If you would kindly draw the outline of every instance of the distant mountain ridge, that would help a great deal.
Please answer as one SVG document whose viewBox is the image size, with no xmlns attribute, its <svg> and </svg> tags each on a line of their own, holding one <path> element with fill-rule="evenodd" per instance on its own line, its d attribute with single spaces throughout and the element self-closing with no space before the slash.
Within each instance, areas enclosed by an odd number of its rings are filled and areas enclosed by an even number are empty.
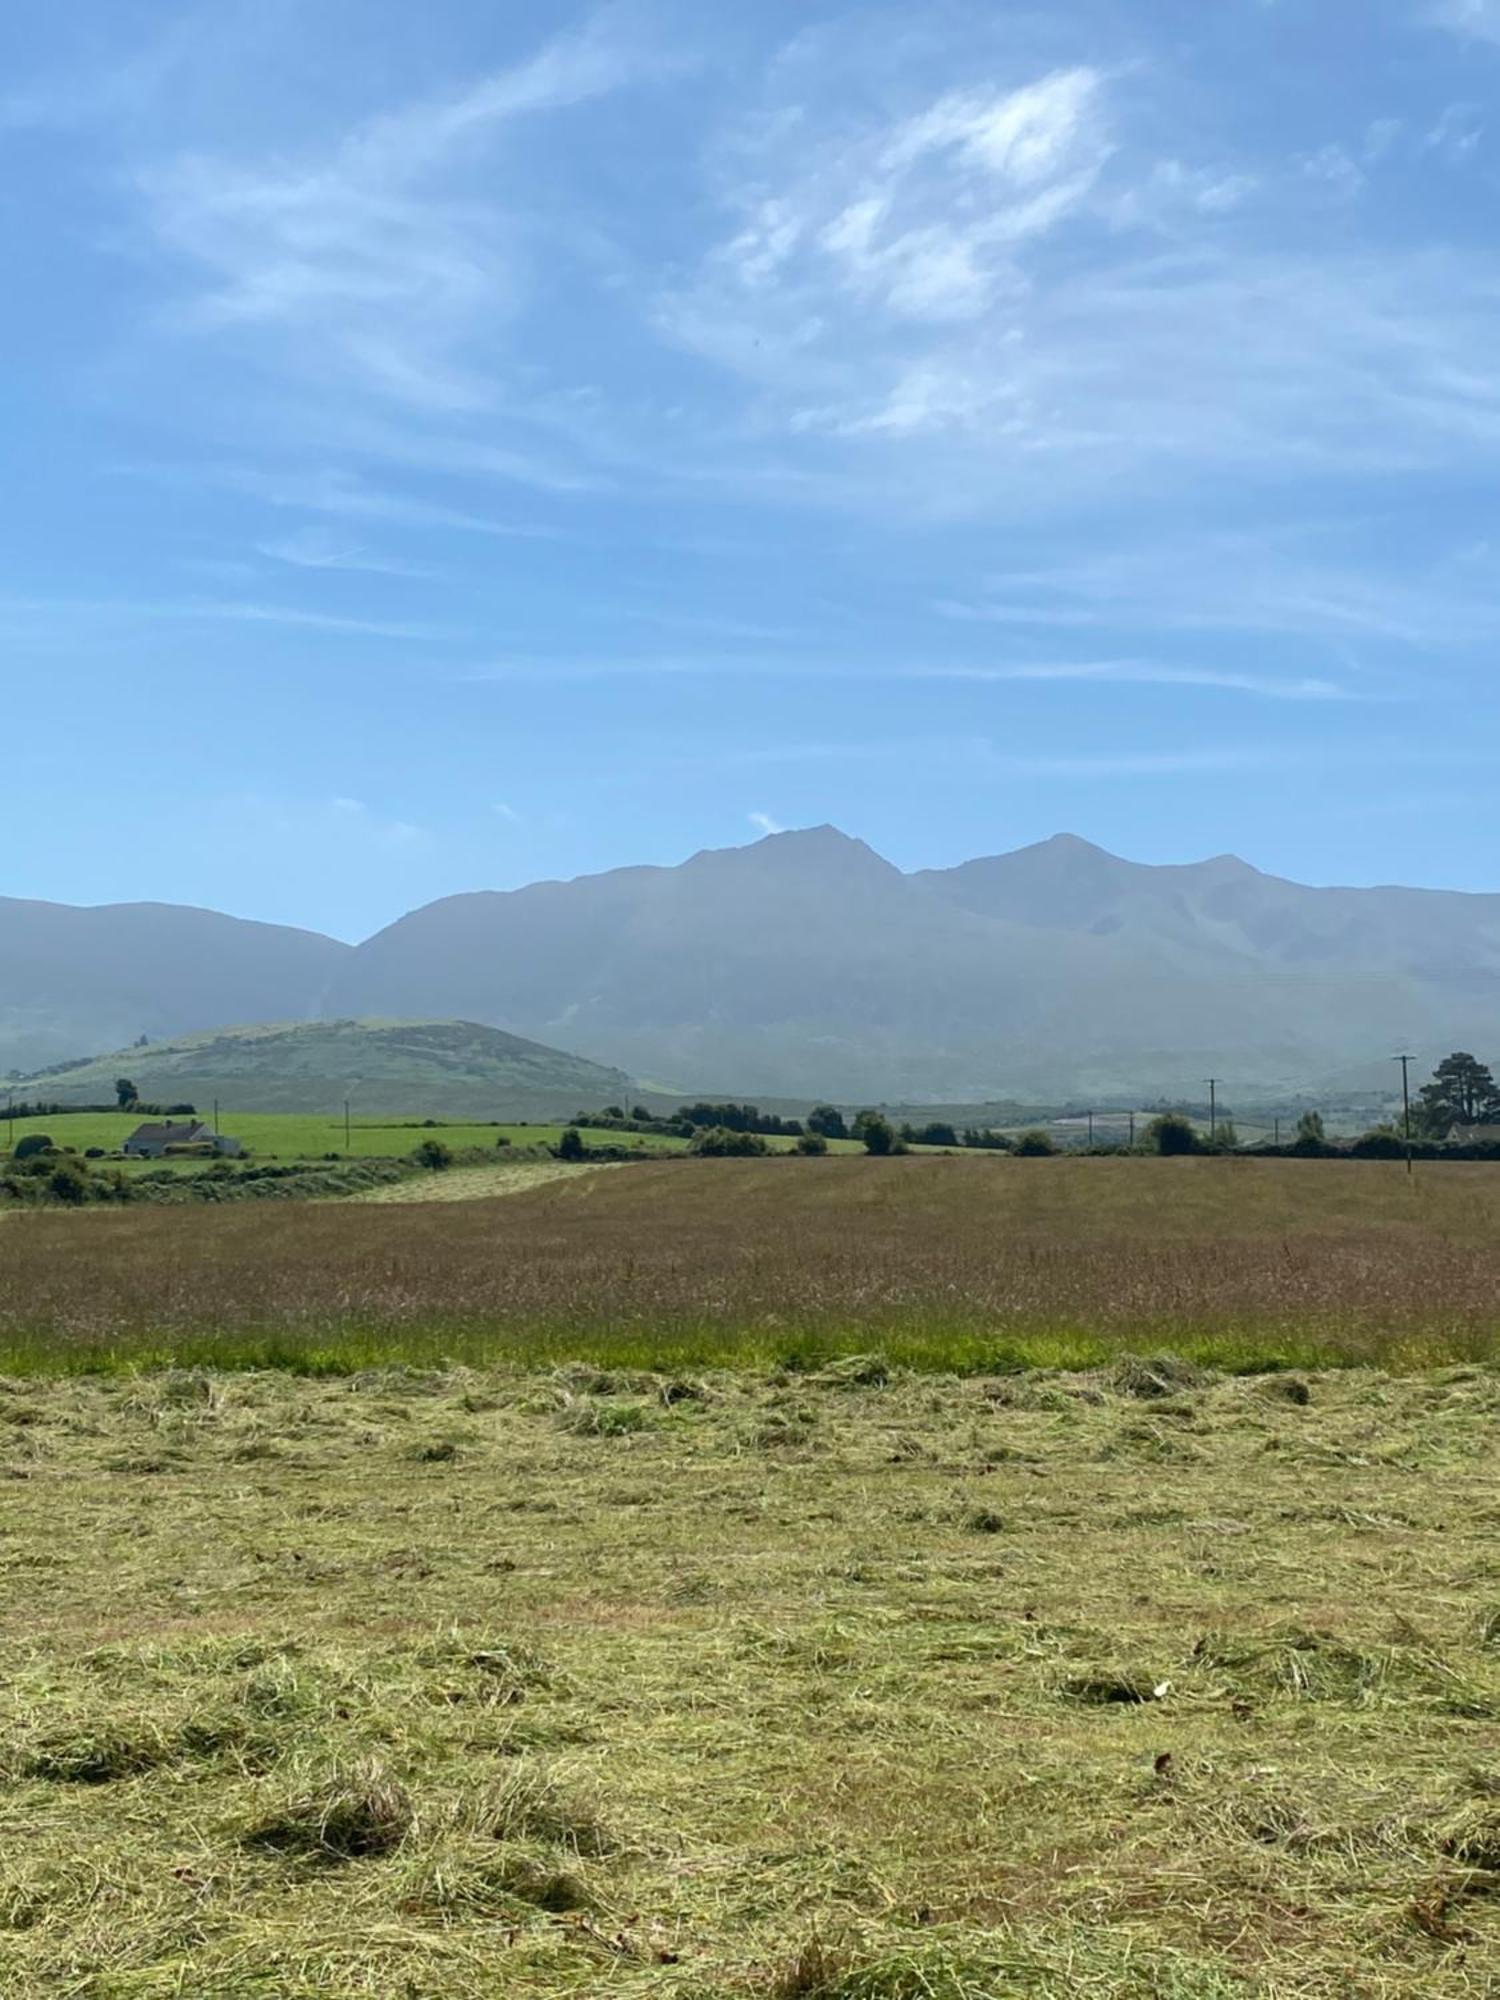
<svg viewBox="0 0 1500 2000">
<path fill-rule="evenodd" d="M 862 842 L 825 826 L 695 855 L 676 867 L 646 867 L 437 899 L 354 946 L 197 912 L 170 912 L 192 925 L 234 928 L 234 950 L 253 958 L 264 941 L 263 984 L 317 990 L 265 1014 L 464 1020 L 488 1024 L 679 1089 L 919 1100 L 1184 1092 L 1219 1074 L 1238 1091 L 1298 1089 L 1334 1073 L 1382 1073 L 1392 1051 L 1500 1043 L 1500 896 L 1398 888 L 1311 888 L 1263 874 L 1233 855 L 1173 867 L 1130 863 L 1070 834 L 948 869 L 904 874 Z M 14 974 L 7 946 L 11 912 L 58 907 L 0 903 L 0 1058 L 28 1004 L 54 1043 L 73 1034 L 92 977 L 99 1010 L 118 1020 L 141 990 L 111 991 L 115 960 L 79 959 L 65 986 L 74 1014 L 59 1023 Z M 210 994 L 170 980 L 155 1000 L 159 1013 L 211 1004 L 226 982 L 208 967 Z M 255 1013 L 239 999 L 222 1015 L 193 1015 L 194 1028 Z M 117 923 L 150 905 L 71 915 Z"/>
</svg>

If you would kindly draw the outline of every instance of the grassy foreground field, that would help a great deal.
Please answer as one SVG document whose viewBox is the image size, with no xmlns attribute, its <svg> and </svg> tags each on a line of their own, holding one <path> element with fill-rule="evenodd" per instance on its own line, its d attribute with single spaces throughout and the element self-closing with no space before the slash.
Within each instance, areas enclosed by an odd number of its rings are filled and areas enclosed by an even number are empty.
<svg viewBox="0 0 1500 2000">
<path fill-rule="evenodd" d="M 561 1178 L 502 1199 L 403 1205 L 330 1204 L 18 1214 L 6 1223 L 0 1267 L 0 1368 L 44 1372 L 159 1361 L 344 1370 L 391 1362 L 592 1360 L 602 1365 L 662 1368 L 807 1364 L 876 1342 L 898 1363 L 952 1370 L 1094 1365 L 1127 1348 L 1164 1348 L 1226 1368 L 1373 1362 L 1395 1370 L 1500 1355 L 1500 1168 L 1451 1163 L 1408 1178 L 1399 1164 L 1367 1162 L 976 1158 L 679 1160 Z"/>
<path fill-rule="evenodd" d="M 0 1715 L 0 1991 L 109 2000 L 467 2000 L 612 1994 L 680 2000 L 1346 2000 L 1489 1995 L 1500 1989 L 1499 1377 L 1485 1369 L 1217 1381 L 1177 1366 L 1120 1364 L 1093 1376 L 903 1377 L 854 1361 L 819 1375 L 400 1372 L 340 1380 L 186 1371 L 6 1385 L 0 1392 L 0 1596 L 7 1638 Z"/>
</svg>

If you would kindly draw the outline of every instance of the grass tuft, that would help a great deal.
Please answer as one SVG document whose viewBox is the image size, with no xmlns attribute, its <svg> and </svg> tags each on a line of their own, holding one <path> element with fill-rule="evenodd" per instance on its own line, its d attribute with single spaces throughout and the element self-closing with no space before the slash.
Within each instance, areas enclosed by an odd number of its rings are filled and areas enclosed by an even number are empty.
<svg viewBox="0 0 1500 2000">
<path fill-rule="evenodd" d="M 413 1808 L 406 1790 L 379 1763 L 368 1761 L 345 1768 L 335 1767 L 317 1783 L 286 1798 L 244 1834 L 245 1845 L 282 1854 L 340 1863 L 387 1855 L 399 1847 L 413 1825 Z"/>
</svg>

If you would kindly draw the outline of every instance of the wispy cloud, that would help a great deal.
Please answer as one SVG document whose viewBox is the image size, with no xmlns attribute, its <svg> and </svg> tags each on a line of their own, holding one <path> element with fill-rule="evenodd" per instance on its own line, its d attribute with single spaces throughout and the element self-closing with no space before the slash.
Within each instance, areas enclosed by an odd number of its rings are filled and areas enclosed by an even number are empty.
<svg viewBox="0 0 1500 2000">
<path fill-rule="evenodd" d="M 446 177 L 514 123 L 585 104 L 624 86 L 645 67 L 606 12 L 579 29 L 562 33 L 521 65 L 481 78 L 448 96 L 413 103 L 366 120 L 330 150 L 300 159 L 235 160 L 194 153 L 143 169 L 139 184 L 156 241 L 202 281 L 176 307 L 176 323 L 186 330 L 283 338 L 289 363 L 331 372 L 399 405 L 436 415 L 482 410 L 495 400 L 488 367 L 472 350 L 481 329 L 487 346 L 521 308 L 528 284 L 525 232 L 518 214 L 454 190 Z"/>
<path fill-rule="evenodd" d="M 1500 616 L 1500 571 L 1488 550 L 1428 560 L 1404 551 L 1400 561 L 1363 565 L 1346 545 L 1363 523 L 1339 523 L 1336 532 L 1265 527 L 1257 531 L 1183 533 L 1155 543 L 1118 537 L 1110 548 L 992 575 L 982 596 L 969 600 L 943 599 L 933 607 L 948 620 L 1014 628 L 1134 630 L 1145 634 L 1209 632 L 1276 635 L 1336 646 L 1357 641 L 1428 653 L 1435 647 L 1460 647 L 1482 640 Z"/>
<path fill-rule="evenodd" d="M 257 548 L 262 555 L 298 569 L 348 571 L 427 579 L 436 573 L 430 568 L 382 555 L 320 529 L 308 528 L 294 534 L 258 543 Z"/>
<path fill-rule="evenodd" d="M 276 474 L 243 467 L 220 474 L 225 484 L 236 487 L 276 507 L 365 521 L 378 521 L 421 528 L 448 529 L 503 539 L 548 537 L 555 531 L 544 525 L 480 515 L 429 500 L 410 492 L 393 492 L 374 486 L 351 472 L 326 469 L 308 473 Z"/>
<path fill-rule="evenodd" d="M 1500 43 L 1500 0 L 1432 0 L 1424 15 L 1428 23 L 1474 39 Z"/>
<path fill-rule="evenodd" d="M 462 678 L 476 681 L 662 678 L 760 679 L 842 683 L 868 686 L 905 683 L 1103 685 L 1122 687 L 1200 688 L 1294 703 L 1353 701 L 1372 698 L 1363 691 L 1322 677 L 1265 675 L 1208 665 L 1196 666 L 1133 659 L 976 662 L 915 659 L 896 662 L 779 655 L 697 655 L 523 657 L 463 670 Z"/>
<path fill-rule="evenodd" d="M 970 666 L 950 665 L 909 670 L 912 677 L 994 683 L 1021 682 L 1198 688 L 1247 694 L 1278 701 L 1303 702 L 1334 702 L 1361 699 L 1358 692 L 1320 677 L 1276 677 L 1213 667 L 1178 666 L 1133 660 L 1111 660 L 1092 662 L 1052 662 Z"/>
<path fill-rule="evenodd" d="M 1349 197 L 1401 136 L 1396 120 L 1367 121 L 1359 138 L 1305 155 L 1300 176 L 1253 161 L 1164 159 L 1136 127 L 1144 83 L 1101 67 L 1073 67 L 891 107 L 899 83 L 859 116 L 840 93 L 786 92 L 725 151 L 721 192 L 731 225 L 691 279 L 663 296 L 657 317 L 665 335 L 714 364 L 744 391 L 743 450 L 730 462 L 738 479 L 761 478 L 778 499 L 908 513 L 1015 515 L 1074 507 L 1115 486 L 1145 498 L 1198 481 L 1397 475 L 1500 455 L 1500 380 L 1489 336 L 1500 258 L 1465 246 L 1402 242 L 1354 248 L 1338 204 L 1307 202 L 1307 179 Z M 1447 113 L 1427 144 L 1447 157 L 1471 141 L 1473 125 Z"/>
<path fill-rule="evenodd" d="M 338 615 L 255 601 L 211 598 L 149 601 L 83 598 L 63 599 L 17 598 L 0 601 L 0 611 L 10 622 L 12 633 L 33 640 L 50 635 L 59 638 L 84 630 L 108 632 L 126 622 L 148 625 L 165 622 L 218 622 L 298 628 L 311 632 L 433 643 L 461 635 L 439 626 Z"/>
<path fill-rule="evenodd" d="M 766 836 L 780 834 L 787 829 L 770 815 L 762 811 L 752 811 L 747 816 L 750 825 Z"/>
</svg>

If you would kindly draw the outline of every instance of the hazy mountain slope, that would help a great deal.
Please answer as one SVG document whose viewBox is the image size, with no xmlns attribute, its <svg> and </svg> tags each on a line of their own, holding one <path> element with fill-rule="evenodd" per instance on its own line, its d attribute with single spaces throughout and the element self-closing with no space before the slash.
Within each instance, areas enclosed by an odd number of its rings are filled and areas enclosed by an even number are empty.
<svg viewBox="0 0 1500 2000">
<path fill-rule="evenodd" d="M 690 1087 L 879 1096 L 1180 1089 L 1214 1070 L 1259 1088 L 1294 1084 L 1412 1037 L 1420 1044 L 1482 1029 L 1500 992 L 1500 898 L 1299 888 L 1228 858 L 1184 868 L 1141 868 L 1069 837 L 957 869 L 905 876 L 860 843 L 826 827 L 696 856 L 678 868 L 646 868 L 505 892 L 445 899 L 407 916 L 355 950 L 331 989 L 341 1009 L 474 1014 L 544 1039 L 565 1039 L 642 1074 Z"/>
<path fill-rule="evenodd" d="M 316 933 L 242 920 L 205 910 L 153 903 L 108 905 L 88 908 L 0 897 L 0 1073 L 119 1047 L 144 1033 L 153 1039 L 226 1021 L 307 1017 L 318 1012 L 325 988 L 351 947 Z"/>
<path fill-rule="evenodd" d="M 1238 1093 L 1304 1087 L 1335 1073 L 1382 1073 L 1392 1050 L 1469 1046 L 1500 1055 L 1500 897 L 1388 888 L 1312 888 L 1264 875 L 1232 856 L 1174 868 L 1136 865 L 1068 836 L 946 870 L 904 875 L 861 842 L 825 827 L 696 855 L 679 867 L 633 867 L 583 879 L 439 899 L 358 945 L 153 904 L 80 911 L 0 902 L 0 1067 L 77 1054 L 233 1020 L 347 1016 L 481 1022 L 679 1089 L 939 1101 L 1020 1096 L 1179 1094 L 1218 1074 Z"/>
<path fill-rule="evenodd" d="M 214 1030 L 142 1048 L 132 1047 L 81 1067 L 71 1066 L 31 1080 L 27 1094 L 59 1102 L 104 1102 L 113 1098 L 115 1077 L 128 1074 L 146 1102 L 192 1101 L 201 1108 L 215 1097 L 241 1111 L 335 1112 L 350 1097 L 361 1115 L 386 1114 L 540 1118 L 561 1116 L 621 1099 L 633 1086 L 625 1074 L 486 1026 L 460 1020 L 338 1020 Z"/>
</svg>

